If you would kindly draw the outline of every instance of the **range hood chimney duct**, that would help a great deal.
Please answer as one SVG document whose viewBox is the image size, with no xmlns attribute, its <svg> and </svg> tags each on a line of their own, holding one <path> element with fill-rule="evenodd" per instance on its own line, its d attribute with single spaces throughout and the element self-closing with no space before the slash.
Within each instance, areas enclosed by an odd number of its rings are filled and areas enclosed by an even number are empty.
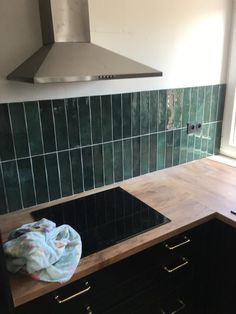
<svg viewBox="0 0 236 314">
<path fill-rule="evenodd" d="M 39 4 L 43 42 L 43 46 L 15 70 L 8 75 L 7 79 L 35 83 L 69 82 L 82 81 L 91 81 L 113 79 L 119 79 L 162 76 L 162 72 L 159 71 L 120 55 L 114 52 L 91 43 L 90 32 L 89 15 L 88 0 L 39 0 Z"/>
</svg>

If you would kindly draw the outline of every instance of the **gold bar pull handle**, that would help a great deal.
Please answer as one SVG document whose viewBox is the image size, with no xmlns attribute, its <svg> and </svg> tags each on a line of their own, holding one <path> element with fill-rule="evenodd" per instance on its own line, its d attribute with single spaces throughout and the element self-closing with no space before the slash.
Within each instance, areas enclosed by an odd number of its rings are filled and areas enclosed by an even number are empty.
<svg viewBox="0 0 236 314">
<path fill-rule="evenodd" d="M 178 313 L 183 310 L 186 306 L 184 302 L 182 300 L 178 299 L 179 304 L 180 302 L 180 307 L 179 308 L 175 310 L 168 314 L 174 314 Z M 167 314 L 167 312 L 161 309 L 162 314 Z"/>
<path fill-rule="evenodd" d="M 87 306 L 86 308 L 87 314 L 93 314 L 93 312 L 90 306 Z"/>
<path fill-rule="evenodd" d="M 60 304 L 62 304 L 79 296 L 87 292 L 91 289 L 91 287 L 87 281 L 85 283 L 86 288 L 78 292 L 77 293 L 70 296 L 64 299 L 60 299 L 59 295 L 56 295 L 54 299 Z"/>
<path fill-rule="evenodd" d="M 173 250 L 186 244 L 190 242 L 190 239 L 186 236 L 184 236 L 184 241 L 176 245 L 172 246 L 167 243 L 166 242 L 165 247 L 169 250 Z"/>
<path fill-rule="evenodd" d="M 179 265 L 173 268 L 171 268 L 171 269 L 166 266 L 163 266 L 163 269 L 169 273 L 171 273 L 185 266 L 189 263 L 186 259 L 187 258 L 182 257 L 182 263 Z"/>
</svg>

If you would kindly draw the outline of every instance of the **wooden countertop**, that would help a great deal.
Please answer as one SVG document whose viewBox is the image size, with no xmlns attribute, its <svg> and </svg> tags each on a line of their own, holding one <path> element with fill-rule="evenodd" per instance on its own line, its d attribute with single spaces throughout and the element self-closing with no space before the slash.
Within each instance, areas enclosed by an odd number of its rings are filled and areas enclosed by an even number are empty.
<svg viewBox="0 0 236 314">
<path fill-rule="evenodd" d="M 120 184 L 120 186 L 163 214 L 172 220 L 171 222 L 134 237 L 82 259 L 73 277 L 70 282 L 74 281 L 102 268 L 118 261 L 169 238 L 209 220 L 213 218 L 217 218 L 231 225 L 236 227 L 236 215 L 231 214 L 230 210 L 236 207 L 236 168 L 208 159 L 203 159 L 197 161 L 156 172 L 132 179 Z M 11 275 L 10 279 L 14 304 L 18 306 L 40 296 L 56 289 L 62 286 L 61 284 L 37 282 L 25 276 L 17 275 Z M 12 229 L 22 224 L 32 221 L 30 212 L 49 205 L 45 204 L 14 213 L 1 216 L 1 228 L 5 239 L 8 232 Z M 117 184 L 108 187 L 97 189 L 91 192 L 81 193 L 79 197 L 117 186 Z M 62 200 L 49 203 L 52 205 L 63 201 Z M 66 201 L 77 197 L 70 197 L 63 200 Z"/>
</svg>

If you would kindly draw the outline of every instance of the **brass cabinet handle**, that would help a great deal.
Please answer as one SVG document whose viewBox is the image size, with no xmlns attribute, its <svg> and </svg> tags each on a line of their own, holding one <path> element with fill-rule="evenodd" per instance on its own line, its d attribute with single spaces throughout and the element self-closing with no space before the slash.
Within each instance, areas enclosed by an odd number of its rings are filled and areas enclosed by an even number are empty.
<svg viewBox="0 0 236 314">
<path fill-rule="evenodd" d="M 183 256 L 182 259 L 183 263 L 182 263 L 179 265 L 171 269 L 166 266 L 163 266 L 163 269 L 169 273 L 171 273 L 185 266 L 189 263 Z"/>
<path fill-rule="evenodd" d="M 190 242 L 190 239 L 186 236 L 184 236 L 184 241 L 174 246 L 171 246 L 167 243 L 166 242 L 165 247 L 169 250 L 173 250 L 186 244 Z"/>
<path fill-rule="evenodd" d="M 88 314 L 93 314 L 93 311 L 92 311 L 90 306 L 88 306 L 86 307 L 87 313 Z"/>
<path fill-rule="evenodd" d="M 179 304 L 180 302 L 180 307 L 177 309 L 171 312 L 170 314 L 175 314 L 179 312 L 185 308 L 187 306 L 185 304 L 182 300 L 178 299 Z M 161 309 L 162 313 L 163 314 L 167 314 L 167 312 L 165 312 L 165 311 Z"/>
<path fill-rule="evenodd" d="M 70 296 L 64 299 L 60 299 L 59 295 L 56 295 L 54 299 L 60 304 L 64 303 L 77 297 L 87 292 L 91 289 L 91 287 L 87 281 L 85 283 L 86 288 L 81 291 L 77 292 L 77 293 Z"/>
</svg>

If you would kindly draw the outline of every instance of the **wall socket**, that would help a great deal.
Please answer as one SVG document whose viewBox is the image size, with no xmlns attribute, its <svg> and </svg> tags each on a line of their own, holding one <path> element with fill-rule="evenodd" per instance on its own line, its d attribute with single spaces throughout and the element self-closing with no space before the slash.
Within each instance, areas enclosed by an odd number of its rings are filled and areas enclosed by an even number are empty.
<svg viewBox="0 0 236 314">
<path fill-rule="evenodd" d="M 201 131 L 202 127 L 202 123 L 200 122 L 191 122 L 187 123 L 187 134 L 199 133 Z"/>
</svg>

